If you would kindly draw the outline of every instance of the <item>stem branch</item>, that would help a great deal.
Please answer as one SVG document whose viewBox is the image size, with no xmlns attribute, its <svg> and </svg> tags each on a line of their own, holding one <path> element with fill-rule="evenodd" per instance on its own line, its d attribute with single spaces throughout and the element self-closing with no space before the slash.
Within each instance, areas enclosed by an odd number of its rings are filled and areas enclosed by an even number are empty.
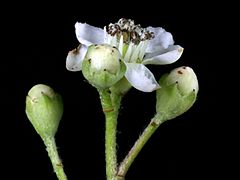
<svg viewBox="0 0 240 180">
<path fill-rule="evenodd" d="M 127 172 L 133 162 L 143 147 L 152 135 L 160 125 L 162 122 L 161 120 L 153 118 L 146 128 L 145 129 L 139 138 L 135 143 L 134 145 L 129 152 L 125 158 L 121 163 L 118 168 L 117 177 L 117 179 L 115 180 L 124 180 Z"/>
</svg>

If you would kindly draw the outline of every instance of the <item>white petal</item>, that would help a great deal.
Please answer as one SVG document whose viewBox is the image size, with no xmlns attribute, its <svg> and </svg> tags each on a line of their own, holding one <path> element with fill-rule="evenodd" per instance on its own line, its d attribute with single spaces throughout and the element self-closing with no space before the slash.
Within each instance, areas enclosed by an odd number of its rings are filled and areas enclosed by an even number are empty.
<svg viewBox="0 0 240 180">
<path fill-rule="evenodd" d="M 149 41 L 148 48 L 147 46 L 146 52 L 150 52 L 148 53 L 155 52 L 156 50 L 156 48 L 157 46 L 159 50 L 159 46 L 164 48 L 165 49 L 169 47 L 169 46 L 174 44 L 174 41 L 171 33 L 168 32 L 164 29 L 160 27 L 155 28 L 153 27 L 148 27 L 147 30 L 154 33 L 154 38 L 150 40 Z"/>
<path fill-rule="evenodd" d="M 93 44 L 100 44 L 104 43 L 104 31 L 103 29 L 92 26 L 85 23 L 76 23 L 75 26 L 75 31 L 78 41 L 82 44 L 89 46 Z"/>
<path fill-rule="evenodd" d="M 150 53 L 146 54 L 142 63 L 145 64 L 163 65 L 168 64 L 174 63 L 176 61 L 180 58 L 183 52 L 183 48 L 182 47 L 178 45 L 173 45 L 175 46 L 170 46 L 169 48 L 164 51 L 166 52 L 160 52 Z"/>
<path fill-rule="evenodd" d="M 126 78 L 132 86 L 141 91 L 146 92 L 151 92 L 161 87 L 159 85 L 150 70 L 143 65 L 142 64 L 132 63 L 125 63 L 127 68 L 125 75 Z"/>
<path fill-rule="evenodd" d="M 84 58 L 87 51 L 87 47 L 83 45 L 80 45 L 79 47 L 69 52 L 66 60 L 66 68 L 70 71 L 80 71 L 82 67 L 82 62 Z"/>
</svg>

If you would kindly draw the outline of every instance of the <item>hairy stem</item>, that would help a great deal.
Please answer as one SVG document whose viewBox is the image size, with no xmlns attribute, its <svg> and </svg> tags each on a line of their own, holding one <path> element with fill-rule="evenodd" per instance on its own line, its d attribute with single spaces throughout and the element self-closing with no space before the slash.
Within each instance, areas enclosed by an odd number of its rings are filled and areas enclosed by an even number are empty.
<svg viewBox="0 0 240 180">
<path fill-rule="evenodd" d="M 67 180 L 67 178 L 63 168 L 63 164 L 62 164 L 61 160 L 57 151 L 57 149 L 54 137 L 49 137 L 51 138 L 46 138 L 45 137 L 44 142 L 46 146 L 46 149 L 48 153 L 50 160 L 51 160 L 54 171 L 55 172 L 57 177 L 58 177 L 58 180 Z"/>
<path fill-rule="evenodd" d="M 139 138 L 135 143 L 134 145 L 129 152 L 125 158 L 121 163 L 118 168 L 117 176 L 116 180 L 124 180 L 127 172 L 133 162 L 143 147 L 152 135 L 160 125 L 162 122 L 161 120 L 153 118 L 146 128 L 145 129 Z"/>
<path fill-rule="evenodd" d="M 116 146 L 116 142 L 117 122 L 118 112 L 120 104 L 121 98 L 121 97 L 115 94 L 114 94 L 107 90 L 99 90 L 100 97 L 102 106 L 106 121 L 105 136 L 105 150 L 106 170 L 107 180 L 114 180 L 117 173 L 117 161 Z"/>
</svg>

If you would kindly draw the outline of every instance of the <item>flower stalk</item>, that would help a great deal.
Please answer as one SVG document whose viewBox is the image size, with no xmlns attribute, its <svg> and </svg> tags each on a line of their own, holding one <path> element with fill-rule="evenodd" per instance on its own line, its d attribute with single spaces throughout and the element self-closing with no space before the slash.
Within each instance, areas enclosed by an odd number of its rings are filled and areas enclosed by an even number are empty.
<svg viewBox="0 0 240 180">
<path fill-rule="evenodd" d="M 117 177 L 117 179 L 115 180 L 124 180 L 125 178 L 125 176 L 133 162 L 142 149 L 146 143 L 150 138 L 153 134 L 164 121 L 163 121 L 159 116 L 157 120 L 155 116 L 148 125 L 143 132 L 129 152 L 122 162 L 120 164 L 118 168 Z"/>
<path fill-rule="evenodd" d="M 55 140 L 55 138 L 53 137 L 49 137 L 51 138 L 46 138 L 44 139 L 44 143 L 50 159 L 55 172 L 58 179 L 59 180 L 67 180 L 67 177 L 64 171 L 63 166 L 63 165 L 59 156 L 56 145 Z"/>
<path fill-rule="evenodd" d="M 118 95 L 114 93 L 112 93 L 107 89 L 103 89 L 105 90 L 98 90 L 99 92 L 101 102 L 103 111 L 105 115 L 106 122 L 105 133 L 105 152 L 106 170 L 107 180 L 114 180 L 115 177 L 117 172 L 117 161 L 116 142 L 117 122 L 118 112 L 120 105 L 121 100 L 121 96 Z"/>
</svg>

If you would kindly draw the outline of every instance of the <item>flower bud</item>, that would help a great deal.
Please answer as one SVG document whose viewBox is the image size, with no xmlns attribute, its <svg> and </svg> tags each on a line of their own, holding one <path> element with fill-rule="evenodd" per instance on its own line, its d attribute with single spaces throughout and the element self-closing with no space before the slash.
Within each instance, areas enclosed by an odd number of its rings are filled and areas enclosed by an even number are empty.
<svg viewBox="0 0 240 180">
<path fill-rule="evenodd" d="M 41 138 L 44 139 L 48 137 L 54 137 L 57 131 L 59 123 L 63 113 L 63 105 L 62 101 L 61 96 L 53 91 L 53 89 L 48 86 L 42 84 L 38 84 L 38 85 L 33 86 L 28 93 L 27 97 L 26 98 L 26 113 L 28 118 Z"/>
<path fill-rule="evenodd" d="M 194 72 L 190 67 L 187 67 L 183 66 L 185 67 L 180 67 L 173 70 L 168 74 L 164 75 L 160 80 L 159 83 L 161 87 L 157 92 L 157 101 L 156 106 L 157 116 L 161 117 L 162 119 L 167 120 L 172 119 L 182 114 L 188 110 L 194 103 L 196 100 L 197 94 L 199 89 L 198 85 L 198 81 L 196 76 Z"/>
<path fill-rule="evenodd" d="M 117 82 L 123 77 L 126 70 L 125 64 L 123 63 L 121 59 L 121 55 L 117 48 L 115 48 L 109 45 L 93 45 L 89 47 L 85 57 L 82 64 L 82 71 L 84 76 L 91 84 L 97 88 L 108 88 L 115 84 Z"/>
</svg>

